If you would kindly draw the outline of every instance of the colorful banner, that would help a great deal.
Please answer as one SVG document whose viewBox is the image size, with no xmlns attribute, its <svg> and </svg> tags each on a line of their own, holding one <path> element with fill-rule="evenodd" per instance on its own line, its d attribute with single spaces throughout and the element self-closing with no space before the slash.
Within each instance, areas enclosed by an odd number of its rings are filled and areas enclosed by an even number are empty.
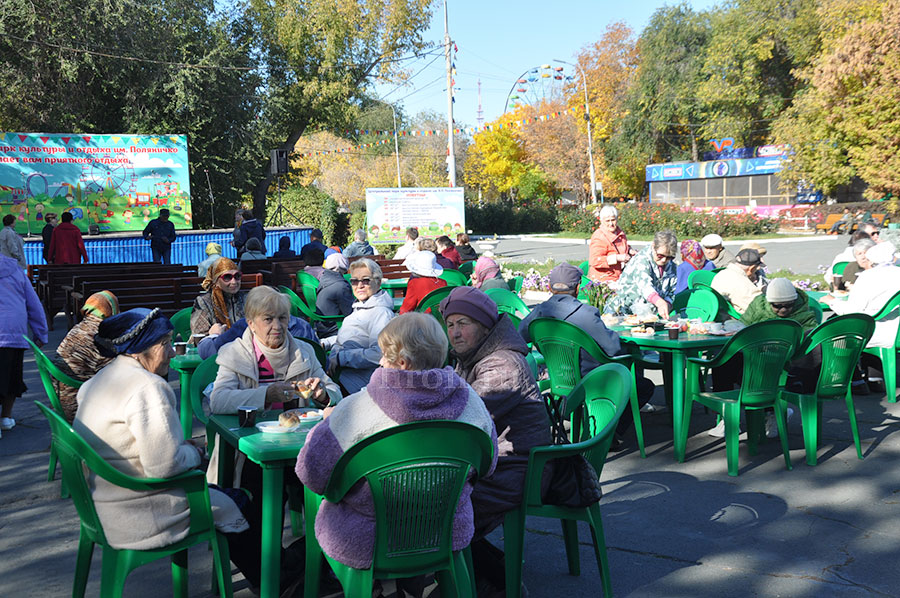
<svg viewBox="0 0 900 598">
<path fill-rule="evenodd" d="M 153 136 L 120 134 L 112 135 L 92 135 L 25 133 L 0 133 L 0 217 L 12 213 L 17 217 L 16 230 L 22 234 L 39 234 L 45 225 L 44 214 L 55 213 L 59 218 L 65 211 L 73 214 L 73 223 L 85 233 L 93 223 L 105 232 L 140 230 L 164 208 L 170 209 L 170 219 L 178 229 L 192 229 L 188 164 L 187 141 L 184 135 Z"/>
<path fill-rule="evenodd" d="M 371 188 L 366 190 L 367 228 L 369 242 L 373 244 L 394 243 L 405 243 L 405 228 L 417 227 L 421 236 L 434 238 L 443 235 L 450 236 L 455 243 L 455 234 L 465 232 L 464 190 L 461 186 L 452 188 Z"/>
<path fill-rule="evenodd" d="M 765 174 L 770 174 L 781 171 L 783 158 L 777 155 L 773 157 L 766 157 L 743 159 L 722 160 L 706 162 L 700 162 L 657 164 L 647 165 L 645 172 L 645 181 L 650 182 L 658 182 L 674 180 L 706 179 Z"/>
</svg>

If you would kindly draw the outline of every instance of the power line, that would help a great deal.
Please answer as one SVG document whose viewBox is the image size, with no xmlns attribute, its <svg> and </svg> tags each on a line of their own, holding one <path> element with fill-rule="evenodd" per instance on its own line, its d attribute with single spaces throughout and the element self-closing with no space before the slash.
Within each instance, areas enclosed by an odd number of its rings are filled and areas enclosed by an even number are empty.
<svg viewBox="0 0 900 598">
<path fill-rule="evenodd" d="M 429 67 L 436 61 L 441 58 L 441 54 L 437 54 L 432 60 L 421 69 L 411 76 L 407 80 L 404 84 L 399 85 L 389 92 L 383 95 L 381 99 L 384 100 L 389 96 L 409 83 L 413 79 L 420 74 Z"/>
</svg>

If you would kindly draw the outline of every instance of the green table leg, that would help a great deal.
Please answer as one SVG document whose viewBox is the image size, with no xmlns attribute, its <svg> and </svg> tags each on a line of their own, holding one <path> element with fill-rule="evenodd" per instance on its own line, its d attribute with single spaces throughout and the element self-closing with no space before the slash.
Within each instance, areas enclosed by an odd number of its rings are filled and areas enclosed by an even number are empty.
<svg viewBox="0 0 900 598">
<path fill-rule="evenodd" d="M 261 575 L 260 594 L 261 598 L 278 598 L 280 591 L 280 567 L 283 518 L 282 507 L 283 481 L 283 465 L 263 466 L 261 560 Z"/>
<path fill-rule="evenodd" d="M 674 440 L 674 451 L 677 462 L 684 462 L 685 446 L 682 435 L 685 383 L 685 354 L 680 351 L 672 351 L 671 355 L 672 377 L 672 409 Z"/>
<path fill-rule="evenodd" d="M 181 403 L 180 416 L 184 438 L 188 439 L 192 438 L 193 420 L 193 415 L 190 397 L 190 387 L 193 371 L 180 371 L 179 373 L 181 392 Z"/>
</svg>

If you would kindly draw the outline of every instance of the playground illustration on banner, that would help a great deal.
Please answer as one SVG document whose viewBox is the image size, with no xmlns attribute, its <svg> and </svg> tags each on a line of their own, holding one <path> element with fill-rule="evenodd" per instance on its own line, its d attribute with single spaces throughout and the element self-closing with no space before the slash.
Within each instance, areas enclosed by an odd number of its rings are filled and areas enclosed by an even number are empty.
<svg viewBox="0 0 900 598">
<path fill-rule="evenodd" d="M 170 210 L 170 219 L 177 229 L 192 229 L 188 165 L 187 142 L 185 135 L 157 136 L 135 135 L 85 135 L 29 133 L 0 133 L 0 217 L 10 213 L 16 215 L 16 229 L 18 233 L 38 235 L 45 225 L 45 214 L 71 212 L 75 225 L 85 233 L 95 223 L 101 232 L 139 231 L 165 207 Z"/>
</svg>

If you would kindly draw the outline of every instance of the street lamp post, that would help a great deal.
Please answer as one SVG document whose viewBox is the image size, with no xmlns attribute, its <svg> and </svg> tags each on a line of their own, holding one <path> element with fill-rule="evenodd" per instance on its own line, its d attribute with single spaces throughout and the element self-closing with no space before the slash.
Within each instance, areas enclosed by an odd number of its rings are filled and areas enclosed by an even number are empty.
<svg viewBox="0 0 900 598">
<path fill-rule="evenodd" d="M 394 140 L 395 144 L 396 165 L 397 173 L 397 186 L 398 188 L 402 187 L 401 178 L 399 155 L 398 136 L 396 114 L 393 104 L 389 104 L 391 108 L 393 117 Z"/>
<path fill-rule="evenodd" d="M 580 72 L 583 79 L 585 108 L 586 112 L 585 117 L 587 124 L 587 133 L 588 151 L 592 202 L 597 204 L 596 187 L 596 178 L 592 150 L 592 142 L 591 125 L 586 77 L 584 70 L 578 64 L 574 64 L 557 59 L 553 61 L 574 67 Z M 603 195 L 601 190 L 601 202 L 603 202 Z"/>
</svg>

